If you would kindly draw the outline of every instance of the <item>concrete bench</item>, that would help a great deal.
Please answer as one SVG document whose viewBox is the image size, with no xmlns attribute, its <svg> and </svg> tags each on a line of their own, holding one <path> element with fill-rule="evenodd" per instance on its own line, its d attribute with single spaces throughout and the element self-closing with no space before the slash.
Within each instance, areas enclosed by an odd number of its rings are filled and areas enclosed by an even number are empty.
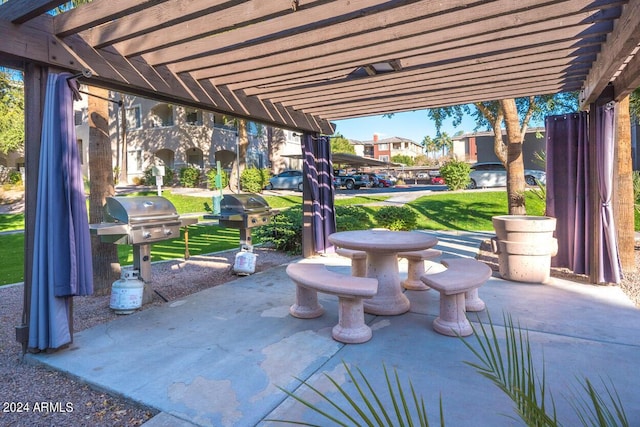
<svg viewBox="0 0 640 427">
<path fill-rule="evenodd" d="M 466 258 L 444 259 L 440 262 L 448 268 L 444 271 L 439 273 L 422 275 L 421 279 L 425 284 L 440 292 L 440 309 L 439 316 L 433 321 L 433 327 L 436 332 L 450 336 L 466 336 L 471 335 L 473 331 L 465 313 L 466 309 L 465 294 L 477 289 L 491 277 L 492 272 L 490 267 L 483 263 L 474 259 Z"/>
<path fill-rule="evenodd" d="M 403 252 L 397 254 L 398 257 L 407 259 L 408 263 L 408 268 L 407 279 L 401 282 L 402 286 L 406 289 L 411 290 L 428 290 L 429 288 L 419 279 L 425 272 L 424 261 L 438 257 L 442 255 L 441 250 L 431 249 Z"/>
<path fill-rule="evenodd" d="M 366 252 L 362 251 L 342 248 L 336 248 L 336 253 L 341 256 L 351 259 L 351 275 L 358 277 L 366 277 Z"/>
<path fill-rule="evenodd" d="M 295 317 L 302 318 L 313 318 L 321 316 L 324 310 L 318 302 L 317 291 L 338 296 L 339 302 L 339 321 L 332 331 L 332 335 L 335 340 L 345 343 L 360 343 L 368 341 L 372 335 L 371 329 L 364 321 L 364 313 L 363 298 L 371 298 L 377 293 L 378 279 L 349 276 L 328 270 L 321 264 L 294 263 L 287 266 L 286 273 L 296 285 L 296 303 L 290 307 L 290 314 Z"/>
</svg>

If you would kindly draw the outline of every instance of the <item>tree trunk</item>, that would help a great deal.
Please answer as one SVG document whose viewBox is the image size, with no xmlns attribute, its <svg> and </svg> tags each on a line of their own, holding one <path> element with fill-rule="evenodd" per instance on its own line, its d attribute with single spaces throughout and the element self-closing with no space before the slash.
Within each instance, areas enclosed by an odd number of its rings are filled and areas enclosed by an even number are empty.
<svg viewBox="0 0 640 427">
<path fill-rule="evenodd" d="M 111 142 L 109 137 L 108 114 L 108 102 L 97 97 L 107 98 L 108 91 L 100 88 L 90 87 L 88 92 L 98 96 L 88 96 L 89 134 L 89 162 L 90 184 L 89 217 L 90 224 L 103 222 L 103 207 L 106 197 L 114 195 Z M 101 243 L 99 236 L 92 236 L 92 247 L 94 291 L 94 295 L 107 295 L 110 291 L 112 282 L 119 277 L 120 267 L 117 254 L 117 246 L 109 243 Z"/>
<path fill-rule="evenodd" d="M 238 119 L 237 121 L 238 143 L 236 148 L 238 151 L 234 165 L 230 178 L 230 187 L 234 190 L 241 188 L 238 184 L 242 173 L 246 166 L 246 160 L 248 147 L 249 143 L 247 131 L 247 124 L 246 120 Z"/>
<path fill-rule="evenodd" d="M 634 246 L 635 242 L 634 221 L 634 195 L 633 188 L 631 146 L 631 129 L 629 109 L 629 96 L 618 103 L 616 111 L 616 159 L 614 173 L 615 181 L 614 198 L 613 202 L 615 222 L 617 229 L 618 246 L 621 265 L 624 272 L 635 272 L 635 261 Z"/>
<path fill-rule="evenodd" d="M 507 191 L 509 215 L 526 215 L 525 196 L 524 163 L 522 151 L 522 146 L 523 142 L 518 113 L 515 101 L 514 99 L 504 99 L 499 102 L 503 111 L 506 129 L 507 141 L 507 161 L 505 165 L 507 173 Z"/>
</svg>

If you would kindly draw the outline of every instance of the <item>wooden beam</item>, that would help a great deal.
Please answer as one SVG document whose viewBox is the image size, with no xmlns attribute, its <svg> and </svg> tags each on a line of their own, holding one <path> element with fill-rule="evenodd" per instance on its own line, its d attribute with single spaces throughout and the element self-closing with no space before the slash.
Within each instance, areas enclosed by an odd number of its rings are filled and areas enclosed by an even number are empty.
<svg viewBox="0 0 640 427">
<path fill-rule="evenodd" d="M 323 117 L 327 120 L 334 120 L 383 114 L 391 112 L 399 112 L 457 105 L 474 102 L 492 101 L 509 97 L 522 97 L 556 93 L 577 90 L 579 81 L 572 86 L 553 84 L 547 87 L 537 86 L 520 90 L 506 87 L 501 90 L 490 90 L 485 93 L 478 93 L 467 91 L 459 96 L 447 96 L 436 98 L 423 94 L 418 94 L 414 96 L 401 98 L 395 101 L 384 100 L 380 101 L 374 100 L 352 104 L 344 104 L 330 108 L 319 109 L 315 110 L 311 109 L 307 112 Z"/>
<path fill-rule="evenodd" d="M 218 84 L 229 84 L 268 76 L 287 76 L 294 63 L 296 71 L 334 67 L 339 64 L 354 69 L 359 66 L 400 58 L 403 69 L 424 61 L 425 55 L 440 55 L 450 61 L 454 57 L 477 55 L 509 49 L 513 50 L 541 43 L 546 40 L 580 39 L 594 33 L 593 17 L 599 15 L 592 12 L 583 12 L 546 20 L 542 19 L 531 5 L 538 5 L 539 1 L 529 0 L 521 5 L 528 6 L 533 10 L 516 14 L 517 19 L 504 14 L 503 8 L 483 6 L 462 16 L 452 13 L 430 19 L 389 27 L 373 28 L 366 33 L 348 37 L 327 39 L 326 30 L 317 32 L 317 36 L 309 40 L 309 34 L 303 34 L 296 38 L 298 47 L 288 47 L 284 40 L 277 45 L 278 51 L 273 51 L 262 45 L 254 49 L 237 49 L 232 53 L 221 55 L 211 55 L 203 59 L 180 62 L 170 66 L 183 72 L 189 68 L 198 68 L 193 74 L 195 78 L 215 78 Z M 471 22 L 465 23 L 460 21 L 465 18 Z M 605 34 L 606 27 L 600 30 Z"/>
<path fill-rule="evenodd" d="M 199 37 L 207 37 L 207 31 L 214 32 L 219 28 L 219 23 L 212 15 L 224 12 L 228 8 L 232 9 L 241 1 L 235 0 L 201 0 L 197 1 L 185 0 L 173 0 L 166 4 L 161 4 L 136 11 L 122 18 L 114 19 L 103 25 L 89 29 L 81 34 L 85 38 L 95 47 L 99 48 L 123 41 L 123 45 L 115 47 L 122 52 L 123 47 L 128 46 L 127 40 L 137 40 L 143 45 L 149 43 L 159 46 L 166 44 L 171 45 L 177 41 L 187 41 Z M 127 56 L 133 56 L 146 49 L 140 50 L 134 48 L 123 54 Z M 203 27 L 199 19 L 204 16 L 208 17 L 207 25 Z M 192 23 L 196 25 L 196 29 L 189 29 Z M 182 27 L 180 23 L 186 23 Z M 240 13 L 237 9 L 235 13 Z"/>
<path fill-rule="evenodd" d="M 89 4 L 84 4 L 54 17 L 54 32 L 58 37 L 62 38 L 114 20 L 122 20 L 135 13 L 169 1 L 170 0 L 139 0 L 135 1 L 127 0 L 94 0 Z"/>
<path fill-rule="evenodd" d="M 509 79 L 518 78 L 528 78 L 533 79 L 542 75 L 562 77 L 567 77 L 571 71 L 577 69 L 578 64 L 582 64 L 580 69 L 588 73 L 589 63 L 573 63 L 576 58 L 564 57 L 552 59 L 547 55 L 540 55 L 545 60 L 538 60 L 537 56 L 533 56 L 530 63 L 520 63 L 514 64 L 507 61 L 497 61 L 482 67 L 436 67 L 411 73 L 398 73 L 395 78 L 388 74 L 372 79 L 351 80 L 347 79 L 335 82 L 322 82 L 315 85 L 309 84 L 282 90 L 262 91 L 259 96 L 270 99 L 275 102 L 286 102 L 298 99 L 307 100 L 315 98 L 316 96 L 326 98 L 341 97 L 345 95 L 356 96 L 373 92 L 392 92 L 396 90 L 417 88 L 423 85 L 429 85 L 432 89 L 459 86 L 461 82 L 466 83 L 476 80 L 495 82 L 508 75 Z"/>
<path fill-rule="evenodd" d="M 620 101 L 633 92 L 636 88 L 640 87 L 640 50 L 638 50 L 629 61 L 614 82 L 615 98 L 616 101 Z"/>
<path fill-rule="evenodd" d="M 585 109 L 595 102 L 640 42 L 640 1 L 631 1 L 624 6 L 620 19 L 616 21 L 614 30 L 608 37 L 599 56 L 581 90 L 580 99 L 580 108 Z"/>
<path fill-rule="evenodd" d="M 396 9 L 400 6 L 417 3 L 419 0 L 404 0 L 391 2 L 384 0 L 352 0 L 348 2 L 340 1 L 332 1 L 317 8 L 312 4 L 295 12 L 289 10 L 289 14 L 278 16 L 264 21 L 259 25 L 243 26 L 232 31 L 228 31 L 209 37 L 202 38 L 160 50 L 155 50 L 144 55 L 144 58 L 152 64 L 165 63 L 171 63 L 189 58 L 207 58 L 217 54 L 224 54 L 235 55 L 234 51 L 244 46 L 251 46 L 262 45 L 266 43 L 283 43 L 283 49 L 290 49 L 289 44 L 284 42 L 291 41 L 295 45 L 295 39 L 299 40 L 297 46 L 301 45 L 311 32 L 317 34 L 323 29 L 323 40 L 327 40 L 329 27 L 332 32 L 350 26 L 353 20 L 359 19 L 362 23 L 369 19 L 374 19 L 376 13 L 389 8 Z M 455 7 L 461 4 L 477 3 L 479 0 L 454 0 Z M 441 11 L 454 5 L 446 6 L 440 6 Z M 420 4 L 421 9 L 427 1 L 423 0 Z M 178 71 L 190 71 L 187 67 Z M 218 19 L 210 16 L 209 20 Z M 179 27 L 173 31 L 180 31 Z M 208 23 L 205 28 L 211 27 Z M 338 37 L 332 34 L 331 38 Z"/>
<path fill-rule="evenodd" d="M 256 60 L 252 59 L 236 64 L 228 64 L 192 72 L 195 79 L 214 76 L 216 84 L 228 84 L 252 81 L 261 78 L 278 76 L 283 80 L 296 78 L 290 73 L 293 67 L 297 74 L 304 70 L 314 70 L 318 72 L 338 67 L 356 67 L 368 63 L 382 62 L 390 57 L 400 58 L 404 68 L 426 64 L 435 64 L 442 62 L 453 64 L 459 60 L 497 53 L 510 52 L 515 56 L 518 50 L 530 48 L 540 44 L 540 38 L 544 32 L 544 40 L 573 40 L 579 45 L 580 38 L 593 29 L 593 24 L 579 24 L 572 26 L 562 26 L 562 20 L 554 20 L 559 26 L 535 24 L 533 28 L 518 26 L 500 32 L 500 38 L 496 40 L 496 33 L 485 33 L 463 39 L 451 39 L 434 44 L 422 37 L 394 40 L 358 49 L 345 50 L 323 56 L 314 52 L 300 52 L 291 59 L 296 61 L 292 63 L 277 64 L 268 59 Z M 463 52 L 463 54 L 452 55 L 452 51 Z M 528 32 L 529 28 L 535 32 Z"/>
<path fill-rule="evenodd" d="M 287 17 L 282 22 L 291 24 L 298 19 L 291 19 L 292 13 L 289 3 L 273 1 L 265 2 L 254 2 L 254 7 L 248 8 L 245 2 L 233 4 L 223 0 L 207 1 L 189 2 L 180 8 L 173 8 L 154 13 L 135 17 L 129 17 L 127 25 L 114 24 L 91 30 L 91 38 L 96 45 L 116 44 L 113 46 L 125 56 L 138 55 L 183 43 L 187 43 L 193 49 L 193 45 L 199 43 L 198 39 L 206 38 L 210 44 L 214 38 L 210 36 L 231 32 L 242 38 L 242 28 L 256 23 L 276 19 L 281 16 Z M 330 0 L 305 0 L 302 5 L 307 9 L 326 4 Z M 239 39 L 231 40 L 225 47 L 235 46 Z M 195 16 L 187 22 L 184 22 L 189 14 Z M 166 24 L 161 28 L 156 27 L 159 22 Z M 252 30 L 257 31 L 254 24 Z"/>
<path fill-rule="evenodd" d="M 67 0 L 10 0 L 0 5 L 0 21 L 3 20 L 16 24 L 22 24 L 64 4 L 67 3 Z M 3 44 L 7 41 L 3 40 Z"/>
</svg>

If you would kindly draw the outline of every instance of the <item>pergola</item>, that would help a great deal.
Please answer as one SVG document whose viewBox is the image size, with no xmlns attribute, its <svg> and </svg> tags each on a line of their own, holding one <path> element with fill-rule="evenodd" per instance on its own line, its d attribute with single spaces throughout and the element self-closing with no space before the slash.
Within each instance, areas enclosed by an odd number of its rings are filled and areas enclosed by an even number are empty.
<svg viewBox="0 0 640 427">
<path fill-rule="evenodd" d="M 580 106 L 587 111 L 605 91 L 619 101 L 640 85 L 640 0 L 371 0 L 97 0 L 57 15 L 47 13 L 67 0 L 8 0 L 0 6 L 0 64 L 25 70 L 27 188 L 37 188 L 37 162 L 41 131 L 44 77 L 48 71 L 91 72 L 91 78 L 79 77 L 83 83 L 261 122 L 311 134 L 332 134 L 333 120 L 524 96 L 580 91 Z M 36 194 L 27 194 L 26 237 L 32 233 Z M 26 238 L 25 280 L 28 287 L 33 250 Z"/>
</svg>

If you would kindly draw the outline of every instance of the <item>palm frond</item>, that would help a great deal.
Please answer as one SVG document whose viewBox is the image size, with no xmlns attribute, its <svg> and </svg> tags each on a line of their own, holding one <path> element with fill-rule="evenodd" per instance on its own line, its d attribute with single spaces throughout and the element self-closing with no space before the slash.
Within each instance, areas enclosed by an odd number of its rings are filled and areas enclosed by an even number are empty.
<svg viewBox="0 0 640 427">
<path fill-rule="evenodd" d="M 392 378 L 383 363 L 383 367 L 388 393 L 395 411 L 390 412 L 384 404 L 379 392 L 374 389 L 364 373 L 357 368 L 357 377 L 344 361 L 344 367 L 356 390 L 356 394 L 351 393 L 343 387 L 337 381 L 327 374 L 325 375 L 336 389 L 342 399 L 330 397 L 304 380 L 297 379 L 338 411 L 347 420 L 342 420 L 322 409 L 318 406 L 283 388 L 278 387 L 289 396 L 320 415 L 339 426 L 367 426 L 392 427 L 413 426 L 428 427 L 428 418 L 424 400 L 416 394 L 413 384 L 409 381 L 411 394 L 412 404 L 407 399 L 407 395 L 396 369 Z M 315 425 L 298 421 L 275 419 L 269 419 L 268 421 L 310 426 Z M 440 411 L 441 425 L 444 426 L 444 420 L 442 402 L 440 402 Z M 357 402 L 354 397 L 357 393 L 364 403 Z M 416 417 L 412 412 L 411 408 L 415 408 Z"/>
</svg>

